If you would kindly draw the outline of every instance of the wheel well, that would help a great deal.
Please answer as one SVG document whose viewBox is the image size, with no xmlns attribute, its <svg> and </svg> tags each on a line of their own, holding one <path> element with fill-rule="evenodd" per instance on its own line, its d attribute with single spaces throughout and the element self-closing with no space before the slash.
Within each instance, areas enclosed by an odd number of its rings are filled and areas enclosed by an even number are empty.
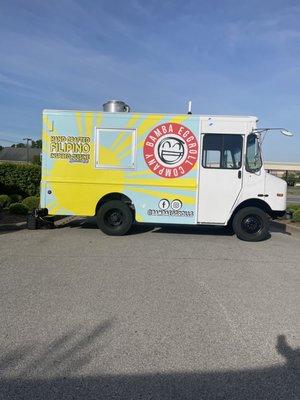
<svg viewBox="0 0 300 400">
<path fill-rule="evenodd" d="M 107 194 L 100 199 L 96 205 L 95 214 L 97 214 L 98 209 L 105 203 L 108 201 L 113 200 L 119 200 L 129 204 L 133 211 L 134 211 L 134 207 L 131 199 L 127 196 L 121 193 L 115 192 Z"/>
<path fill-rule="evenodd" d="M 241 203 L 237 206 L 232 214 L 231 219 L 230 217 L 229 223 L 231 223 L 236 213 L 241 209 L 247 207 L 256 207 L 261 209 L 266 212 L 266 213 L 272 217 L 273 217 L 273 212 L 269 205 L 265 202 L 263 200 L 257 199 L 248 199 Z"/>
</svg>

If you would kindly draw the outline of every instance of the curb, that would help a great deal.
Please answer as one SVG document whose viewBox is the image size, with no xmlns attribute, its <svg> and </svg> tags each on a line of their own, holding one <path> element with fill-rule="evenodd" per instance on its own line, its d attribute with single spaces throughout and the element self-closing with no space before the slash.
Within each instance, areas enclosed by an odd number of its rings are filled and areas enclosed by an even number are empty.
<svg viewBox="0 0 300 400">
<path fill-rule="evenodd" d="M 3 231 L 16 231 L 21 230 L 26 228 L 27 224 L 26 222 L 18 222 L 16 223 L 11 223 L 1 224 L 0 222 L 0 232 Z"/>
<path fill-rule="evenodd" d="M 296 226 L 295 226 L 291 223 L 290 223 L 283 221 L 273 221 L 271 227 L 275 228 L 275 231 L 291 235 L 292 236 L 295 238 L 299 238 L 300 240 L 300 227 Z"/>
<path fill-rule="evenodd" d="M 291 224 L 285 224 L 286 226 L 286 230 L 288 233 L 292 233 L 290 234 L 295 237 L 300 238 L 300 227 L 295 226 Z"/>
</svg>

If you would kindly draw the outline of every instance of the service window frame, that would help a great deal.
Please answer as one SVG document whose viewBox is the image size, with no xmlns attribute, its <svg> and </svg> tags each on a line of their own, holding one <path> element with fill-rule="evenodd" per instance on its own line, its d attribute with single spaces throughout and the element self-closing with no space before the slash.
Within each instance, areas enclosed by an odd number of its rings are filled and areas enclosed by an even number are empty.
<svg viewBox="0 0 300 400">
<path fill-rule="evenodd" d="M 98 169 L 103 169 L 110 170 L 108 169 L 121 170 L 136 170 L 136 150 L 137 130 L 130 128 L 109 128 L 95 127 L 95 168 Z M 100 152 L 101 135 L 105 134 L 114 133 L 124 133 L 126 132 L 131 133 L 132 137 L 131 146 L 131 163 L 127 166 L 102 164 L 100 158 L 101 155 Z"/>
</svg>

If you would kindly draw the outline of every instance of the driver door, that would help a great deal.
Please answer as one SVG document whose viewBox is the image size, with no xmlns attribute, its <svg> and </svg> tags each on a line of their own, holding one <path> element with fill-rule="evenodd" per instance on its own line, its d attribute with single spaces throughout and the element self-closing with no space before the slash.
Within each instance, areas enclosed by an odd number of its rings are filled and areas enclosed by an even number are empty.
<svg viewBox="0 0 300 400">
<path fill-rule="evenodd" d="M 225 134 L 209 133 L 207 134 L 202 134 L 202 157 L 199 178 L 198 207 L 198 223 L 209 224 L 225 224 L 232 208 L 238 197 L 242 188 L 242 159 L 244 136 L 239 134 Z"/>
</svg>

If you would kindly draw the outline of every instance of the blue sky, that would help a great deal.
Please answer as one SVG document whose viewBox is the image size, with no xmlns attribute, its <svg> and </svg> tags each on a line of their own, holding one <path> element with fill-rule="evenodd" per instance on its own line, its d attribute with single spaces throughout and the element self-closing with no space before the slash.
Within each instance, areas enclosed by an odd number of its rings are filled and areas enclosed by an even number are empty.
<svg viewBox="0 0 300 400">
<path fill-rule="evenodd" d="M 260 119 L 260 126 L 284 126 L 296 133 L 295 138 L 287 138 L 277 133 L 269 134 L 264 145 L 265 159 L 281 161 L 300 161 L 300 0 L 284 0 L 245 1 L 231 0 L 192 1 L 186 0 L 49 0 L 0 0 L 0 138 L 14 141 L 27 137 L 39 138 L 41 131 L 41 112 L 44 108 L 67 109 L 101 109 L 104 101 L 113 98 L 124 99 L 134 111 L 185 113 L 187 100 L 193 100 L 193 112 L 203 114 L 232 114 L 255 115 Z"/>
</svg>

